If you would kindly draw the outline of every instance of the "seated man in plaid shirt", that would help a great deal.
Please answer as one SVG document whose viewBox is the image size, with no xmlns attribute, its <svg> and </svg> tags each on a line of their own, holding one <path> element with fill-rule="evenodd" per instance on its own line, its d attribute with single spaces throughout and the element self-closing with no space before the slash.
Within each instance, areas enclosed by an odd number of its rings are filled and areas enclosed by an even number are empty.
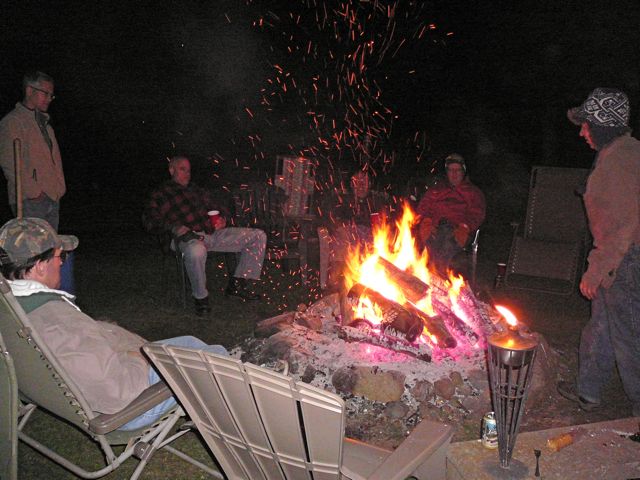
<svg viewBox="0 0 640 480">
<path fill-rule="evenodd" d="M 205 265 L 208 251 L 227 252 L 235 252 L 240 254 L 238 265 L 226 289 L 226 294 L 240 297 L 246 300 L 254 300 L 260 298 L 246 287 L 246 279 L 259 280 L 264 259 L 266 244 L 266 235 L 261 229 L 226 227 L 226 221 L 223 215 L 219 215 L 214 228 L 209 220 L 208 211 L 215 209 L 221 211 L 210 192 L 190 183 L 191 177 L 191 168 L 189 159 L 183 156 L 170 158 L 169 167 L 171 178 L 153 192 L 145 207 L 143 218 L 145 228 L 151 232 L 170 231 L 173 237 L 172 248 L 176 248 L 183 253 L 186 272 L 190 281 L 197 314 L 202 315 L 210 311 L 206 281 Z"/>
</svg>

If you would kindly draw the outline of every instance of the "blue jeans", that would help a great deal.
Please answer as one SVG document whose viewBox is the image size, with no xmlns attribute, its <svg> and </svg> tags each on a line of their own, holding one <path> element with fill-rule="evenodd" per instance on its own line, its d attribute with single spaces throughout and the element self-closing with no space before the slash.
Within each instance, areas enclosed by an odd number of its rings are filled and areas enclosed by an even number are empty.
<svg viewBox="0 0 640 480">
<path fill-rule="evenodd" d="M 617 270 L 614 282 L 609 289 L 600 288 L 591 305 L 591 319 L 582 331 L 579 356 L 578 393 L 587 400 L 596 402 L 600 401 L 602 387 L 609 381 L 616 364 L 626 393 L 634 406 L 634 411 L 640 411 L 640 246 L 633 246 L 626 254 Z"/>
<path fill-rule="evenodd" d="M 177 404 L 175 397 L 170 397 L 138 417 L 119 428 L 119 430 L 128 431 L 137 429 L 151 424 L 157 420 L 168 410 Z M 196 337 L 190 336 L 183 336 L 157 341 L 156 343 L 191 348 L 195 348 L 212 353 L 223 355 L 228 355 L 228 351 L 222 345 L 208 345 Z M 149 370 L 149 386 L 153 385 L 162 380 L 157 371 L 151 366 Z"/>
<path fill-rule="evenodd" d="M 40 198 L 36 199 L 23 199 L 23 217 L 27 218 L 28 217 L 40 218 L 46 220 L 57 233 L 59 222 L 59 202 L 51 199 L 46 194 L 42 194 Z M 11 208 L 14 214 L 17 215 L 17 207 L 15 204 L 11 204 Z"/>
</svg>

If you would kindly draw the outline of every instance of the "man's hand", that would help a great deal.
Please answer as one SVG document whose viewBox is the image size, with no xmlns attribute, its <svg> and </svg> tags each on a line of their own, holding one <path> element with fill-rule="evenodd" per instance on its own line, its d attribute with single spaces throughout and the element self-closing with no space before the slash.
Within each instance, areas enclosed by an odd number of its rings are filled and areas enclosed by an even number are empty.
<svg viewBox="0 0 640 480">
<path fill-rule="evenodd" d="M 592 300 L 596 297 L 597 291 L 601 283 L 600 279 L 595 279 L 588 271 L 583 274 L 580 284 L 580 291 L 585 298 Z"/>
<path fill-rule="evenodd" d="M 455 227 L 453 234 L 457 244 L 463 249 L 466 244 L 469 238 L 470 228 L 466 224 L 460 224 Z"/>
<path fill-rule="evenodd" d="M 192 240 L 203 240 L 203 236 L 199 235 L 193 231 L 192 232 L 191 230 L 186 233 L 180 236 L 176 239 L 178 243 L 184 242 L 188 242 Z"/>
</svg>

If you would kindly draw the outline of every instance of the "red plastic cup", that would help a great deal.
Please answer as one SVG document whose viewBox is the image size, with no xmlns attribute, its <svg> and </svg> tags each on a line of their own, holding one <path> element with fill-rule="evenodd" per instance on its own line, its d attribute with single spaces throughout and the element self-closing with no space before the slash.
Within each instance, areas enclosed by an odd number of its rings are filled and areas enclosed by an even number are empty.
<svg viewBox="0 0 640 480">
<path fill-rule="evenodd" d="M 213 229 L 216 229 L 216 226 L 220 213 L 218 210 L 212 210 L 206 213 L 208 213 L 210 223 Z"/>
</svg>

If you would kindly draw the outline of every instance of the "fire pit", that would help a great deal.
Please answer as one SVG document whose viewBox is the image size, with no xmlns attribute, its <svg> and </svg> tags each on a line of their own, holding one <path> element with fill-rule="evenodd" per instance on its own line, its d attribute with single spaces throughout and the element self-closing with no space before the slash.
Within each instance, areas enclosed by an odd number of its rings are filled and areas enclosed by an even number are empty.
<svg viewBox="0 0 640 480">
<path fill-rule="evenodd" d="M 487 304 L 478 301 L 463 278 L 450 273 L 446 279 L 428 269 L 428 251 L 417 252 L 411 234 L 412 212 L 407 208 L 394 230 L 383 222 L 374 233 L 374 245 L 359 245 L 348 254 L 344 291 L 324 298 L 309 307 L 302 305 L 297 310 L 260 322 L 255 336 L 232 353 L 246 361 L 285 369 L 296 378 L 342 395 L 348 407 L 347 435 L 384 446 L 396 446 L 420 418 L 429 418 L 450 423 L 463 424 L 477 439 L 482 415 L 492 409 L 486 360 L 486 337 L 506 328 L 502 316 Z"/>
</svg>

